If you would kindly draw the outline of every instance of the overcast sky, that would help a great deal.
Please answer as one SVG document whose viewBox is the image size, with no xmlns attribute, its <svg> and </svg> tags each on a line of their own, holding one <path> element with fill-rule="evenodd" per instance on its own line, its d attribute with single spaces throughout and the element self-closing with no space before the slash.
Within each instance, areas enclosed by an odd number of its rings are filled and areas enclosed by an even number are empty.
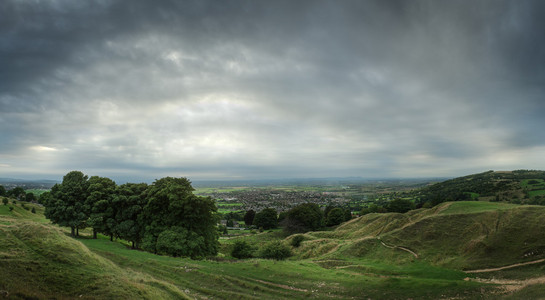
<svg viewBox="0 0 545 300">
<path fill-rule="evenodd" d="M 148 181 L 166 176 L 183 176 L 194 180 L 292 178 L 361 176 L 366 178 L 399 177 L 457 176 L 489 170 L 545 169 L 545 1 L 450 1 L 290 1 L 144 1 L 2 0 L 0 6 L 0 177 L 61 179 L 68 171 L 79 170 L 89 175 L 107 176 L 119 182 Z"/>
</svg>

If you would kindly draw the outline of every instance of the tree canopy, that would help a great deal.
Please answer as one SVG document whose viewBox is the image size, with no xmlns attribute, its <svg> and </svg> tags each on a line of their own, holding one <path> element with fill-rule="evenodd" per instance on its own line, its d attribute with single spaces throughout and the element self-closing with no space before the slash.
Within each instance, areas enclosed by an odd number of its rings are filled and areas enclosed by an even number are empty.
<svg viewBox="0 0 545 300">
<path fill-rule="evenodd" d="M 278 218 L 276 210 L 272 208 L 265 208 L 256 214 L 253 221 L 253 225 L 266 230 L 276 228 L 278 225 Z"/>
<path fill-rule="evenodd" d="M 300 232 L 304 232 L 314 230 L 318 230 L 324 226 L 324 220 L 323 213 L 319 206 L 314 203 L 305 203 L 297 206 L 288 211 L 287 215 L 284 221 L 284 230 L 289 233 Z"/>
</svg>

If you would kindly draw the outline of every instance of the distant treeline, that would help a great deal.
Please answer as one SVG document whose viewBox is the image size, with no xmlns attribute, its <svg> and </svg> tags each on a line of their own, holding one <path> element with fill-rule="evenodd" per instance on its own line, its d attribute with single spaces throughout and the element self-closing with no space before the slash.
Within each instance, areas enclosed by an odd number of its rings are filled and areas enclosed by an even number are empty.
<svg viewBox="0 0 545 300">
<path fill-rule="evenodd" d="M 45 216 L 55 224 L 70 227 L 72 236 L 78 235 L 80 229 L 89 227 L 93 229 L 94 237 L 98 233 L 132 242 L 133 248 L 141 248 L 147 251 L 160 254 L 197 258 L 216 255 L 218 248 L 218 240 L 216 208 L 213 198 L 195 196 L 189 179 L 168 177 L 157 180 L 151 185 L 143 183 L 127 183 L 119 186 L 109 178 L 96 176 L 89 177 L 78 170 L 64 175 L 62 183 L 54 185 L 50 191 L 41 195 L 40 201 L 45 207 Z"/>
</svg>

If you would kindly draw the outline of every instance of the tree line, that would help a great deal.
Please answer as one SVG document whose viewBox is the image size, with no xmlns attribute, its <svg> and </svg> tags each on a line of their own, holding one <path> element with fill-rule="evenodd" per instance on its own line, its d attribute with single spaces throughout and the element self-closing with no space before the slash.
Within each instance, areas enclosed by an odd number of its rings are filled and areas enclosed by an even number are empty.
<svg viewBox="0 0 545 300">
<path fill-rule="evenodd" d="M 80 229 L 92 227 L 94 239 L 99 232 L 112 238 L 120 238 L 131 242 L 133 248 L 138 248 L 158 254 L 196 258 L 216 255 L 218 250 L 217 209 L 214 200 L 209 197 L 201 197 L 193 194 L 194 190 L 189 179 L 168 177 L 156 180 L 153 184 L 139 183 L 128 183 L 117 186 L 114 181 L 106 177 L 88 176 L 79 171 L 72 171 L 65 175 L 62 182 L 52 187 L 51 191 L 41 195 L 40 201 L 45 207 L 45 216 L 55 224 L 70 227 L 72 236 L 78 236 Z"/>
</svg>

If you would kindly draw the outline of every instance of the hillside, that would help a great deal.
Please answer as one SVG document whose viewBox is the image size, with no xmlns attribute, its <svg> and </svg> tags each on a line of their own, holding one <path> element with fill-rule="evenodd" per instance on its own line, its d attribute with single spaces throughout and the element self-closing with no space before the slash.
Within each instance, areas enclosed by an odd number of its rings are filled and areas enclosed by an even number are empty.
<svg viewBox="0 0 545 300">
<path fill-rule="evenodd" d="M 444 202 L 451 201 L 471 200 L 492 201 L 505 201 L 520 204 L 545 204 L 545 171 L 516 170 L 514 171 L 490 171 L 457 178 L 434 184 L 418 190 L 413 191 L 412 196 L 419 199 L 421 203 L 429 202 L 433 205 Z"/>
<path fill-rule="evenodd" d="M 233 260 L 229 255 L 228 249 L 233 240 L 223 240 L 223 251 L 218 258 L 198 261 L 160 256 L 130 249 L 123 241 L 110 242 L 106 236 L 95 240 L 85 237 L 92 234 L 83 232 L 84 238 L 76 239 L 68 237 L 68 230 L 50 224 L 42 215 L 42 207 L 26 204 L 37 209 L 36 215 L 18 205 L 0 205 L 0 297 L 9 292 L 9 299 L 85 298 L 90 299 L 228 299 L 342 298 L 403 299 L 476 298 L 495 299 L 501 296 L 531 299 L 543 298 L 545 283 L 541 277 L 545 263 L 532 263 L 545 257 L 545 239 L 542 218 L 545 207 L 482 202 L 456 202 L 442 204 L 431 209 L 419 209 L 406 214 L 370 214 L 340 225 L 334 231 L 307 232 L 300 248 L 292 248 L 295 256 L 286 261 L 274 261 L 261 259 Z M 267 232 L 240 238 L 255 243 L 282 238 L 275 234 Z M 526 262 L 533 264 L 505 270 L 476 273 L 464 272 L 478 268 L 501 267 Z M 293 235 L 284 239 L 289 244 Z"/>
</svg>

